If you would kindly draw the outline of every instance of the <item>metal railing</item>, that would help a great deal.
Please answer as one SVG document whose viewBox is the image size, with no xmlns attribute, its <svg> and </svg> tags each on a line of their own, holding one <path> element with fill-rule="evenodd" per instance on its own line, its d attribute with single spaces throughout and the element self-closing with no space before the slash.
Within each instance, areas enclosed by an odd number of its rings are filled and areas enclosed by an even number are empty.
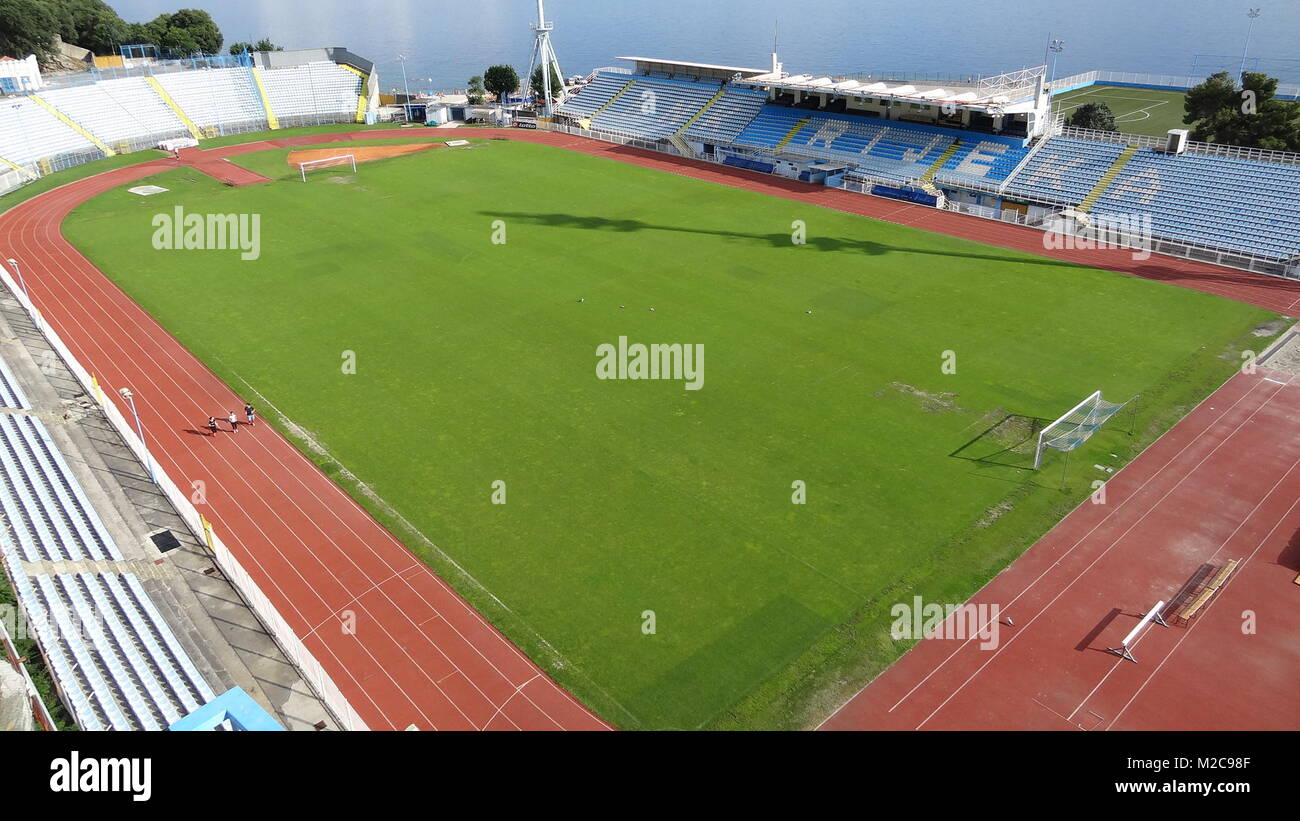
<svg viewBox="0 0 1300 821">
<path fill-rule="evenodd" d="M 1276 150 L 1243 147 L 1195 141 L 1188 141 L 1185 152 L 1190 154 L 1293 165 L 1300 165 L 1300 153 Z M 1086 129 L 1062 124 L 1057 135 L 1077 139 L 1130 145 L 1140 148 L 1165 148 L 1168 138 Z"/>
<path fill-rule="evenodd" d="M 2 619 L 0 619 L 0 650 L 3 654 L 3 660 L 23 677 L 26 695 L 34 719 L 45 731 L 58 731 L 58 726 L 48 709 L 40 693 L 17 652 L 16 643 L 7 630 Z M 15 599 L 18 603 L 24 620 L 29 618 L 25 605 L 15 591 Z M 43 655 L 44 651 L 38 640 L 35 645 Z M 4 574 L 3 562 L 0 560 L 0 574 Z M 58 691 L 58 683 L 54 680 L 54 686 Z"/>
<path fill-rule="evenodd" d="M 1166 75 L 1106 70 L 1095 70 L 1055 79 L 1051 85 L 1054 93 L 1095 84 L 1127 84 L 1165 87 L 1174 89 L 1187 90 L 1203 82 L 1209 76 Z M 1293 99 L 1300 98 L 1300 85 L 1292 84 L 1279 84 L 1275 93 L 1278 98 Z"/>
</svg>

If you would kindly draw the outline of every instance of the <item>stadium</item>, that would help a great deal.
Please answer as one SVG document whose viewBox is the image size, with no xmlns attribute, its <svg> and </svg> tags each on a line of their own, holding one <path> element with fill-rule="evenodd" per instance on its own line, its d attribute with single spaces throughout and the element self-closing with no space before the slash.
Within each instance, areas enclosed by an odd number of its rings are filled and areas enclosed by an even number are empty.
<svg viewBox="0 0 1300 821">
<path fill-rule="evenodd" d="M 11 728 L 106 730 L 1006 730 L 1300 730 L 1300 607 L 1300 153 L 1199 141 L 1165 115 L 1205 78 L 1092 72 L 1055 79 L 1048 64 L 975 75 L 828 74 L 780 62 L 750 68 L 668 57 L 620 56 L 552 89 L 552 26 L 539 2 L 534 57 L 545 86 L 475 112 L 386 97 L 377 63 L 341 47 L 167 59 L 141 44 L 87 73 L 43 77 L 15 54 L 0 112 L 0 492 L 5 598 L 0 717 Z M 1075 106 L 1110 98 L 1130 131 L 1068 125 Z M 1277 100 L 1300 99 L 1300 87 L 1278 85 Z"/>
</svg>

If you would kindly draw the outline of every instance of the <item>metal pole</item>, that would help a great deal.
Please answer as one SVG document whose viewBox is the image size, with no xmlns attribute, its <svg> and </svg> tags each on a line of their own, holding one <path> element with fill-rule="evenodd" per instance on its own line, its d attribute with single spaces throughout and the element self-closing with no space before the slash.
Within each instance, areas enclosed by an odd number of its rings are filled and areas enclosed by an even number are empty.
<svg viewBox="0 0 1300 821">
<path fill-rule="evenodd" d="M 26 288 L 22 275 L 18 261 L 12 257 L 7 260 L 14 270 L 14 271 L 20 287 L 23 293 L 30 305 L 30 296 Z"/>
<path fill-rule="evenodd" d="M 405 93 L 405 98 L 404 109 L 406 122 L 410 122 L 410 103 L 409 84 L 407 80 L 407 74 L 405 64 L 407 57 L 399 53 L 398 58 L 401 63 Z"/>
<path fill-rule="evenodd" d="M 1239 79 L 1244 75 L 1249 45 L 1255 21 L 1261 14 L 1261 8 L 1248 8 L 1247 15 L 1250 20 L 1248 31 L 1243 50 L 1243 55 L 1239 72 Z"/>
<path fill-rule="evenodd" d="M 1051 60 L 1051 66 L 1048 83 L 1050 88 L 1054 84 L 1054 80 L 1057 62 L 1060 53 L 1064 50 L 1065 42 L 1058 39 L 1050 41 L 1048 49 L 1052 52 L 1053 56 Z"/>
<path fill-rule="evenodd" d="M 153 460 L 146 441 L 143 431 L 140 418 L 134 400 L 133 394 L 127 387 L 120 390 L 121 395 L 127 399 L 131 407 L 137 428 L 137 432 L 144 450 L 146 466 L 150 476 L 151 482 L 157 484 Z"/>
<path fill-rule="evenodd" d="M 25 284 L 18 261 L 10 257 L 7 261 L 12 266 L 20 288 L 26 300 L 28 310 L 30 315 L 37 330 L 43 332 L 39 311 L 31 300 L 30 295 Z"/>
</svg>

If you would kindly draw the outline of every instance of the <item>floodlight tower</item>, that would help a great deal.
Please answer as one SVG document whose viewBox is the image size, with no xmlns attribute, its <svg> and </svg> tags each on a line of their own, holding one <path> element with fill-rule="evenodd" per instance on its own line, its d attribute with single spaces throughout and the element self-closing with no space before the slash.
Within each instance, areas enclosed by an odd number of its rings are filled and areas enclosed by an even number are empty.
<svg viewBox="0 0 1300 821">
<path fill-rule="evenodd" d="M 1250 21 L 1243 51 L 1243 55 L 1239 72 L 1239 79 L 1244 76 L 1246 65 L 1248 52 L 1251 36 L 1256 19 L 1261 15 L 1261 8 L 1248 8 L 1247 15 Z"/>
<path fill-rule="evenodd" d="M 526 81 L 530 83 L 535 66 L 542 66 L 542 85 L 544 98 L 542 114 L 548 118 L 553 116 L 551 77 L 551 66 L 563 83 L 563 75 L 550 41 L 550 33 L 553 29 L 553 24 L 545 19 L 544 0 L 537 0 L 538 20 L 531 26 L 535 33 L 535 45 Z"/>
</svg>

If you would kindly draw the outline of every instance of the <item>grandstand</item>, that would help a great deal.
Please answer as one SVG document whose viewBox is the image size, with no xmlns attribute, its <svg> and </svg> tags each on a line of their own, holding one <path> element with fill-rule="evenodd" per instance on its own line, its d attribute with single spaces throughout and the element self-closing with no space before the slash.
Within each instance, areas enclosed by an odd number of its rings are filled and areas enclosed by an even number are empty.
<svg viewBox="0 0 1300 821">
<path fill-rule="evenodd" d="M 111 79 L 97 71 L 62 79 L 58 86 L 3 99 L 0 110 L 0 194 L 54 171 L 115 154 L 155 147 L 160 141 L 189 136 L 201 139 L 285 127 L 371 120 L 378 109 L 378 81 L 373 64 L 343 49 L 319 49 L 256 55 L 253 64 L 238 64 L 221 58 L 148 64 L 138 69 L 116 71 Z"/>
<path fill-rule="evenodd" d="M 0 508 L 8 525 L 0 534 L 5 566 L 62 696 L 80 728 L 87 730 L 165 729 L 215 696 L 133 572 L 121 572 L 124 557 L 39 418 L 21 412 L 33 410 L 8 365 L 0 358 L 0 404 L 14 413 L 0 413 Z"/>
<path fill-rule="evenodd" d="M 358 98 L 362 93 L 362 77 L 329 61 L 315 61 L 306 64 L 263 71 L 261 75 L 271 108 L 281 127 L 316 124 L 322 120 L 338 116 L 356 115 Z"/>
<path fill-rule="evenodd" d="M 90 134 L 93 139 L 119 152 L 126 152 L 141 144 L 155 143 L 159 140 L 188 135 L 188 130 L 176 112 L 169 108 L 143 76 L 102 81 L 91 85 L 57 88 L 42 93 L 40 97 Z"/>
<path fill-rule="evenodd" d="M 184 113 L 208 137 L 237 133 L 264 130 L 269 126 L 265 110 L 259 98 L 250 70 L 246 68 L 212 68 L 196 71 L 160 75 L 156 78 L 161 87 Z"/>
<path fill-rule="evenodd" d="M 1135 149 L 1124 144 L 1060 136 L 1048 138 L 1005 190 L 1006 195 L 1032 203 L 1082 206 L 1095 215 L 1149 215 L 1156 238 L 1264 258 L 1281 264 L 1300 254 L 1300 166 L 1195 153 L 1172 154 L 1149 147 Z"/>
<path fill-rule="evenodd" d="M 786 74 L 774 56 L 770 71 L 629 56 L 636 68 L 599 68 L 558 110 L 554 128 L 720 163 L 1040 227 L 1066 209 L 1080 214 L 1150 218 L 1156 250 L 1275 275 L 1300 277 L 1300 207 L 1296 184 L 1300 176 L 1300 156 L 1191 143 L 1174 153 L 1152 138 L 1065 128 L 1051 117 L 1043 66 L 986 77 L 923 81 L 894 76 L 839 78 Z"/>
</svg>

